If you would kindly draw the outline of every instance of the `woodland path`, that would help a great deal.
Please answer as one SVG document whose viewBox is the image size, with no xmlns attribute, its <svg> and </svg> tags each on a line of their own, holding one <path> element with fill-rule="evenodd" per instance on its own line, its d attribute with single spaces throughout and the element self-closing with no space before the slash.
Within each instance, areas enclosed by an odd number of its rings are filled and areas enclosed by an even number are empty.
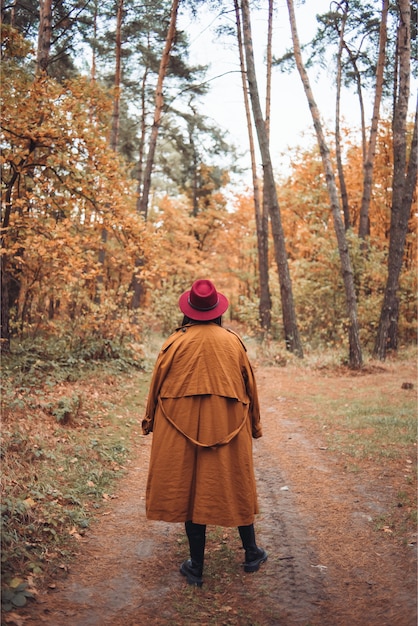
<svg viewBox="0 0 418 626">
<path fill-rule="evenodd" d="M 243 555 L 235 529 L 214 529 L 208 538 L 203 588 L 189 587 L 178 571 L 179 563 L 188 556 L 182 525 L 145 521 L 144 496 L 151 437 L 142 437 L 135 448 L 127 475 L 121 480 L 117 493 L 97 522 L 80 542 L 80 550 L 67 575 L 23 613 L 25 625 L 74 626 L 206 625 L 267 626 L 271 625 L 366 626 L 415 626 L 417 622 L 416 603 L 416 545 L 406 545 L 377 529 L 372 520 L 391 506 L 402 483 L 405 459 L 389 467 L 363 467 L 360 473 L 349 471 L 344 457 L 327 451 L 324 432 L 303 417 L 315 410 L 313 388 L 319 373 L 304 374 L 290 368 L 258 367 L 256 373 L 261 401 L 264 436 L 254 442 L 254 453 L 261 512 L 256 521 L 258 543 L 268 551 L 270 557 L 257 574 L 244 574 L 241 564 Z M 320 381 L 335 398 L 348 399 L 353 386 L 362 385 L 366 394 L 371 385 L 396 386 L 416 375 L 413 366 L 407 364 L 402 368 L 353 377 L 348 374 L 323 376 Z"/>
</svg>

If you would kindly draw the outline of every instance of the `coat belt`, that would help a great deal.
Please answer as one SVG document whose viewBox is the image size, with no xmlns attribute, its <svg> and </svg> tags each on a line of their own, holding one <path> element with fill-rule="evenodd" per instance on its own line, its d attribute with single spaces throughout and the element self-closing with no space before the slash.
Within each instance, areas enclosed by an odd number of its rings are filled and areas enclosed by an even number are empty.
<svg viewBox="0 0 418 626">
<path fill-rule="evenodd" d="M 158 401 L 163 415 L 172 426 L 181 434 L 187 439 L 195 445 L 199 447 L 206 448 L 210 448 L 219 447 L 225 445 L 229 443 L 237 436 L 244 426 L 247 419 L 248 413 L 245 413 L 244 417 L 240 425 L 232 432 L 222 439 L 214 443 L 210 444 L 203 443 L 198 441 L 186 433 L 169 417 L 165 411 L 162 400 L 159 396 Z"/>
</svg>

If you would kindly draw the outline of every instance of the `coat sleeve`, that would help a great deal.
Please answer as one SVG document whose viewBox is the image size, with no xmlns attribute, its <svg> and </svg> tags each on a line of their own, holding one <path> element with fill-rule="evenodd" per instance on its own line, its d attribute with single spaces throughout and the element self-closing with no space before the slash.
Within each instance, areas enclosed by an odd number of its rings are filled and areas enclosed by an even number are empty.
<svg viewBox="0 0 418 626">
<path fill-rule="evenodd" d="M 250 362 L 245 354 L 245 363 L 243 371 L 243 375 L 245 382 L 247 393 L 250 399 L 249 411 L 251 420 L 253 438 L 260 438 L 262 435 L 262 431 L 260 413 L 260 408 L 257 387 L 255 377 Z"/>
<path fill-rule="evenodd" d="M 158 398 L 162 384 L 170 368 L 171 362 L 171 358 L 167 352 L 172 342 L 167 341 L 162 348 L 155 364 L 149 390 L 146 408 L 144 417 L 142 421 L 142 434 L 147 435 L 153 431 L 155 412 L 158 402 Z"/>
<path fill-rule="evenodd" d="M 145 413 L 145 415 L 142 421 L 142 434 L 147 435 L 153 431 L 155 411 L 158 399 L 158 390 L 161 384 L 159 378 L 160 380 L 160 372 L 159 363 L 161 355 L 158 358 L 154 368 L 149 391 Z"/>
</svg>

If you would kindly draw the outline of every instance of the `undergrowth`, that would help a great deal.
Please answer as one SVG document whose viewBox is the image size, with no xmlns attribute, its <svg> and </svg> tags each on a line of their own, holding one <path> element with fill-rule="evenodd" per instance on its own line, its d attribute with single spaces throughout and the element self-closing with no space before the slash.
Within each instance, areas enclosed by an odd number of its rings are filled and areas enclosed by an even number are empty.
<svg viewBox="0 0 418 626">
<path fill-rule="evenodd" d="M 33 590 L 46 580 L 67 569 L 67 564 L 82 537 L 98 512 L 112 497 L 112 489 L 125 470 L 131 448 L 138 433 L 149 376 L 147 364 L 139 347 L 109 351 L 98 359 L 62 350 L 62 346 L 49 343 L 33 342 L 15 347 L 12 353 L 2 358 L 2 438 L 0 451 L 2 467 L 1 535 L 2 545 L 2 609 L 9 610 L 22 606 L 33 596 Z"/>
</svg>

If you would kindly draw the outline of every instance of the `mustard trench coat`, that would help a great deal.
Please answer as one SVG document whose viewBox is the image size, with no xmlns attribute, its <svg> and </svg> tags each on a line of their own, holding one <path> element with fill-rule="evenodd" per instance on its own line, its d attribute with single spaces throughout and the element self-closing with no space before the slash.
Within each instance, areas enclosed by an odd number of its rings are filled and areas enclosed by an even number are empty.
<svg viewBox="0 0 418 626">
<path fill-rule="evenodd" d="M 251 525 L 258 510 L 252 451 L 252 438 L 262 437 L 258 396 L 254 375 L 243 344 L 236 334 L 214 323 L 185 325 L 171 335 L 163 345 L 155 365 L 142 429 L 144 434 L 153 433 L 149 470 L 146 492 L 146 511 L 148 519 L 182 523 L 191 519 L 194 523 L 224 526 Z"/>
</svg>

